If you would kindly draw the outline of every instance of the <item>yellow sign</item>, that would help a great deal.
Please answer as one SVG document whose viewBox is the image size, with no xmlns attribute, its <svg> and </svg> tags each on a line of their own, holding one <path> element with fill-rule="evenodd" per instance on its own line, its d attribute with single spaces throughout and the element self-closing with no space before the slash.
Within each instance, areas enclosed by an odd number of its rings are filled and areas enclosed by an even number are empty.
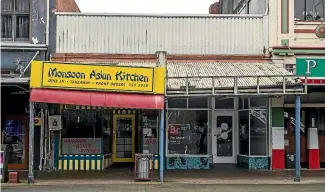
<svg viewBox="0 0 325 192">
<path fill-rule="evenodd" d="M 164 94 L 164 78 L 165 68 L 159 67 L 152 68 L 140 67 L 109 66 L 105 65 L 96 65 L 69 63 L 63 63 L 41 62 L 37 61 L 32 63 L 31 87 L 38 88 L 36 87 L 49 88 L 74 89 L 88 90 L 109 91 L 138 92 Z"/>
</svg>

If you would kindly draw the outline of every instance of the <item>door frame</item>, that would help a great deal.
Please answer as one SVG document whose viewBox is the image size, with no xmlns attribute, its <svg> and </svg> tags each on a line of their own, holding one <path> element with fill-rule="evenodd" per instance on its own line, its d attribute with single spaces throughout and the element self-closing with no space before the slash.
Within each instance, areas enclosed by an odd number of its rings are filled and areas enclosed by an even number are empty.
<svg viewBox="0 0 325 192">
<path fill-rule="evenodd" d="M 213 113 L 212 124 L 212 143 L 211 141 L 212 147 L 212 151 L 213 163 L 228 163 L 235 164 L 237 163 L 236 154 L 237 156 L 238 146 L 238 130 L 237 125 L 236 114 L 235 110 L 230 110 L 232 111 L 216 111 Z M 232 116 L 232 125 L 233 123 L 232 130 L 232 140 L 233 138 L 232 144 L 233 152 L 233 156 L 229 157 L 218 157 L 217 154 L 217 148 L 216 131 L 217 127 L 216 125 L 218 116 Z"/>
<path fill-rule="evenodd" d="M 134 162 L 135 150 L 135 114 L 127 114 L 123 115 L 119 114 L 114 114 L 113 117 L 113 162 Z M 116 140 L 117 120 L 119 118 L 130 118 L 132 121 L 132 158 L 117 158 L 116 155 Z"/>
<path fill-rule="evenodd" d="M 17 169 L 21 169 L 23 170 L 28 168 L 29 156 L 29 120 L 28 116 L 22 115 L 5 115 L 4 117 L 3 115 L 3 120 L 23 120 L 25 123 L 24 129 L 25 133 L 24 140 L 25 138 L 24 147 L 24 162 L 23 164 L 9 163 L 8 164 L 8 169 L 12 169 L 13 170 Z M 3 127 L 2 134 L 4 134 L 5 128 L 6 127 Z M 4 142 L 3 140 L 2 142 Z"/>
</svg>

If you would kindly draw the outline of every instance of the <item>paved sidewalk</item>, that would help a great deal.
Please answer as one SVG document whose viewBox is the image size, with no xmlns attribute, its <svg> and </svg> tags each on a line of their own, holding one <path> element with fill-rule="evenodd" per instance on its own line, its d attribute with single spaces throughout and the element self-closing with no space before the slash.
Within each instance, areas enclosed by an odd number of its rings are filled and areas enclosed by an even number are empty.
<svg viewBox="0 0 325 192">
<path fill-rule="evenodd" d="M 165 177 L 165 185 L 182 184 L 196 184 L 200 185 L 215 184 L 270 184 L 274 185 L 293 184 L 325 184 L 325 170 L 317 171 L 302 171 L 301 182 L 294 182 L 294 171 L 240 171 L 236 170 L 232 171 L 196 170 L 172 170 L 174 171 L 167 170 Z M 63 172 L 59 171 L 55 172 L 37 172 L 35 175 L 35 185 L 40 185 L 44 186 L 49 185 L 86 185 L 90 184 L 107 185 L 113 184 L 128 185 L 155 185 L 160 184 L 158 177 L 158 172 L 155 172 L 154 177 L 152 182 L 135 182 L 132 170 L 124 169 L 125 170 L 112 171 L 114 170 L 95 172 Z M 3 186 L 8 186 L 27 185 L 27 178 L 23 178 L 19 184 L 4 183 Z"/>
</svg>

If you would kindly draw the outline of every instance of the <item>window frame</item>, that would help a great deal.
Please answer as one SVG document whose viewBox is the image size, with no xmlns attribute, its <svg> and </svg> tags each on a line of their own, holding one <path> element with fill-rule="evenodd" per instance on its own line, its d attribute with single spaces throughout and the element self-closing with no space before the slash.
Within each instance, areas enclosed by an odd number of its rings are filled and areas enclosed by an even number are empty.
<svg viewBox="0 0 325 192">
<path fill-rule="evenodd" d="M 27 12 L 20 12 L 16 10 L 16 1 L 18 0 L 9 0 L 11 1 L 12 9 L 11 11 L 5 11 L 1 10 L 1 17 L 4 16 L 11 16 L 12 20 L 11 27 L 12 27 L 11 32 L 11 38 L 1 38 L 2 41 L 11 41 L 15 42 L 24 41 L 28 41 L 30 40 L 31 24 L 31 2 L 30 0 L 26 0 L 29 1 L 29 11 Z M 20 38 L 16 37 L 17 31 L 17 18 L 20 16 L 28 16 L 29 21 L 28 26 L 28 37 L 26 38 Z"/>
</svg>

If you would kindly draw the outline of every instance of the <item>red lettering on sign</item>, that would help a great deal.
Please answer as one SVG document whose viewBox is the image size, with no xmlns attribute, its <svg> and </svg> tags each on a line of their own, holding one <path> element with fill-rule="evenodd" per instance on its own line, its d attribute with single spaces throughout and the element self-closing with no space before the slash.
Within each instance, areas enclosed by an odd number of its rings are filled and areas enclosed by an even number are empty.
<svg viewBox="0 0 325 192">
<path fill-rule="evenodd" d="M 144 144 L 147 145 L 151 145 L 156 143 L 156 139 L 152 139 L 148 138 L 150 139 L 145 139 Z"/>
<path fill-rule="evenodd" d="M 179 131 L 180 125 L 176 124 L 170 124 L 168 127 L 168 132 L 169 136 L 178 136 L 179 135 Z"/>
</svg>

